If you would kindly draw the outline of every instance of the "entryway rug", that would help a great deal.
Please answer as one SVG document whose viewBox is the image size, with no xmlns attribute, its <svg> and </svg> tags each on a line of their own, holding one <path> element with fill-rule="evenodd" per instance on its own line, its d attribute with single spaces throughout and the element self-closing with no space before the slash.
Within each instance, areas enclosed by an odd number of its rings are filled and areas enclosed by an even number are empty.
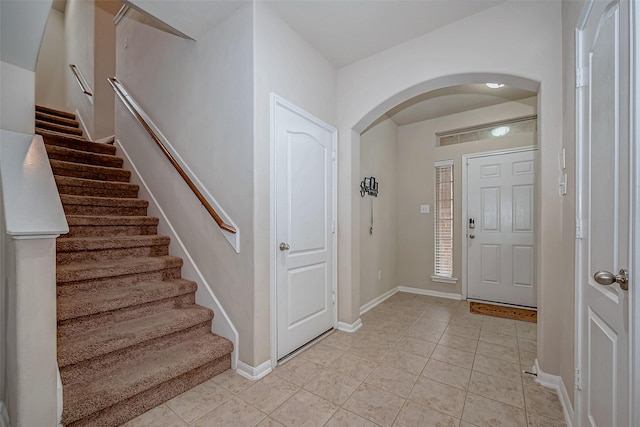
<svg viewBox="0 0 640 427">
<path fill-rule="evenodd" d="M 497 317 L 537 323 L 537 312 L 533 310 L 501 306 L 476 302 L 470 302 L 470 312 L 482 314 Z"/>
</svg>

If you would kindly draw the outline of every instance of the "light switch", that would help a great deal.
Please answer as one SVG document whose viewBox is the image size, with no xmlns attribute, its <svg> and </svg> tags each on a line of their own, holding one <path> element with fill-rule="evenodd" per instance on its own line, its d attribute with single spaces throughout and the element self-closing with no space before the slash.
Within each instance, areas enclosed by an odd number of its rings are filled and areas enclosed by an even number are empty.
<svg viewBox="0 0 640 427">
<path fill-rule="evenodd" d="M 424 214 L 428 214 L 430 211 L 430 205 L 426 204 L 427 205 L 420 205 L 420 213 Z"/>
</svg>

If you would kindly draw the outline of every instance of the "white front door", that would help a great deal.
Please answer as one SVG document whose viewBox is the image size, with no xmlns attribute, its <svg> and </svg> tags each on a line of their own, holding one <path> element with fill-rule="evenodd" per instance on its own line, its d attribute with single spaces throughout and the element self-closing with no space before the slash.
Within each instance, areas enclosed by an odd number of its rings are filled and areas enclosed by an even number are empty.
<svg viewBox="0 0 640 427">
<path fill-rule="evenodd" d="M 535 193 L 535 156 L 536 152 L 534 148 L 524 151 L 467 158 L 467 180 L 466 184 L 467 204 L 467 215 L 465 227 L 467 246 L 467 298 L 471 299 L 532 307 L 536 307 L 535 264 L 535 242 L 534 233 L 535 211 L 534 205 Z"/>
<path fill-rule="evenodd" d="M 272 241 L 276 252 L 276 307 L 277 360 L 281 358 L 334 327 L 335 317 L 335 284 L 334 237 L 335 199 L 334 194 L 335 172 L 336 129 L 290 104 L 274 96 L 273 113 L 275 164 L 275 237 Z"/>
<path fill-rule="evenodd" d="M 629 107 L 629 2 L 594 2 L 587 4 L 583 21 L 578 28 L 577 64 L 581 71 L 578 77 L 578 193 L 577 200 L 578 218 L 578 272 L 580 367 L 578 426 L 630 427 L 629 408 L 629 310 L 627 284 L 616 283 L 616 274 L 621 278 L 620 270 L 630 268 L 629 234 L 630 230 Z"/>
</svg>

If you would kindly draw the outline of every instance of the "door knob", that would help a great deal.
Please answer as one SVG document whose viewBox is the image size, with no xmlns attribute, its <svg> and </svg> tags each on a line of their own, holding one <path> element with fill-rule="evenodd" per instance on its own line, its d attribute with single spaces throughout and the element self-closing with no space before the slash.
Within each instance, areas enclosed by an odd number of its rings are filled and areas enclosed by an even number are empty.
<svg viewBox="0 0 640 427">
<path fill-rule="evenodd" d="M 290 249 L 290 245 L 286 243 L 282 242 L 281 244 L 280 242 L 279 249 L 282 251 L 288 250 Z"/>
<path fill-rule="evenodd" d="M 618 275 L 614 275 L 613 273 L 606 271 L 599 271 L 594 274 L 594 278 L 596 282 L 604 286 L 610 285 L 617 282 L 622 290 L 628 290 L 628 271 L 625 269 L 620 269 Z"/>
<path fill-rule="evenodd" d="M 475 237 L 475 234 L 469 234 L 469 238 L 472 239 L 476 238 Z"/>
</svg>

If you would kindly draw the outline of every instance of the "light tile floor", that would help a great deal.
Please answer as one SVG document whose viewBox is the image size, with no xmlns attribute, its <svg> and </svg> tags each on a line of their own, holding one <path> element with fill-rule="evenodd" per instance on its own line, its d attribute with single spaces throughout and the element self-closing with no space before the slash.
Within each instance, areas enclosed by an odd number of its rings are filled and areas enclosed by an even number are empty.
<svg viewBox="0 0 640 427">
<path fill-rule="evenodd" d="M 537 385 L 534 376 L 521 371 L 531 371 L 536 351 L 536 324 L 472 314 L 466 302 L 402 293 L 398 293 L 362 316 L 363 327 L 353 334 L 335 332 L 254 383 L 229 370 L 127 423 L 125 427 L 290 426 L 379 426 L 514 427 L 527 426 L 552 427 L 565 426 L 561 405 L 554 391 Z"/>
</svg>

